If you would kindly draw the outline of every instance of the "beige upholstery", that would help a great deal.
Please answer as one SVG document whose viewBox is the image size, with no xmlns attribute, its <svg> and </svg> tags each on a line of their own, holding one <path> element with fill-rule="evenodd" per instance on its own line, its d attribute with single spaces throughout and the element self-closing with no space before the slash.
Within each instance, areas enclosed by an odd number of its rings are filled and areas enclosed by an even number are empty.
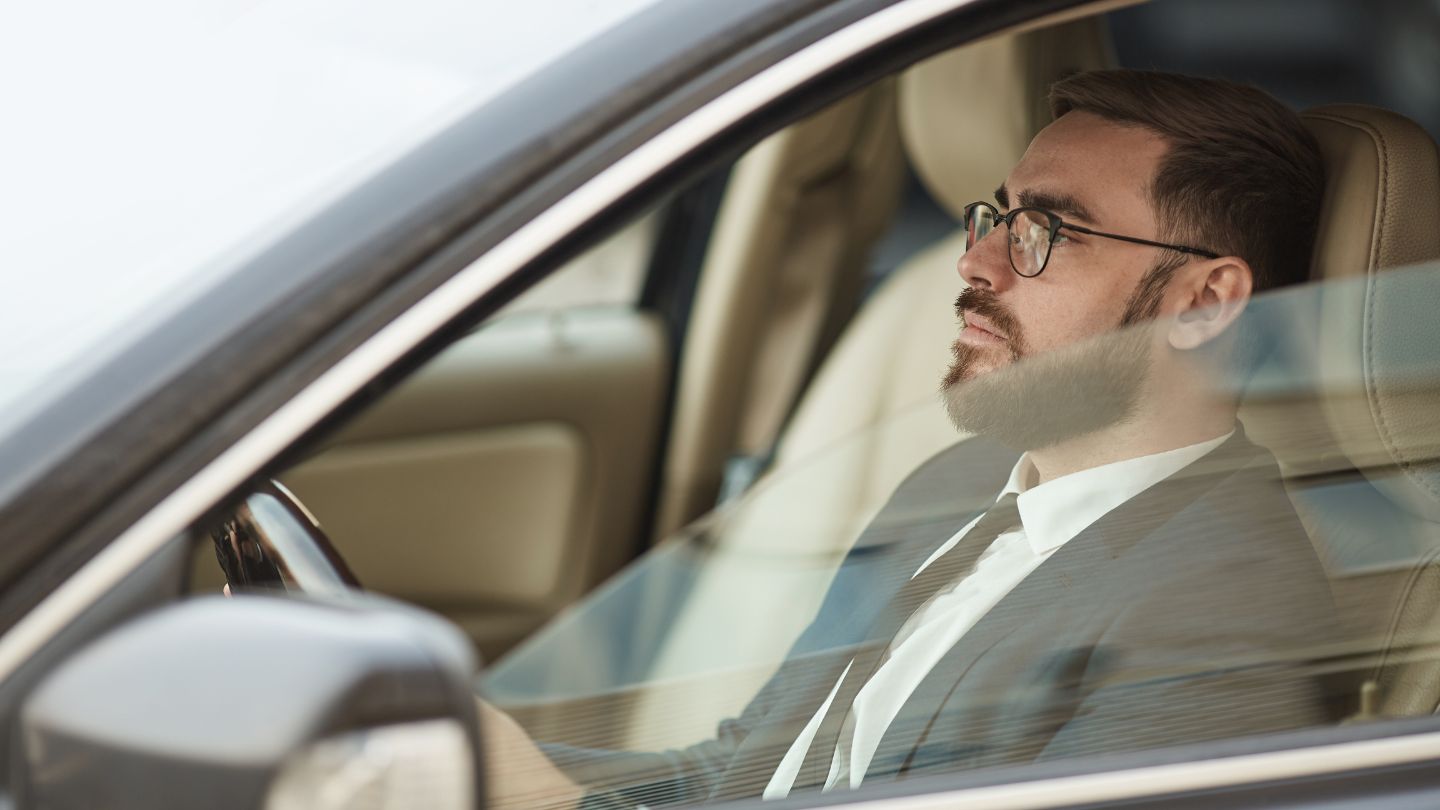
<svg viewBox="0 0 1440 810">
<path fill-rule="evenodd" d="M 768 449 L 816 356 L 828 348 L 837 333 L 836 316 L 854 312 L 865 259 L 891 217 L 903 177 L 903 162 L 894 120 L 894 83 L 885 81 L 771 136 L 746 153 L 733 169 L 704 261 L 681 360 L 674 412 L 654 530 L 659 539 L 715 506 L 726 462 L 732 453 L 752 454 Z"/>
<path fill-rule="evenodd" d="M 1413 567 L 1404 578 L 1388 622 L 1381 627 L 1383 643 L 1378 661 L 1362 689 L 1363 698 L 1360 713 L 1362 719 L 1377 717 L 1402 717 L 1433 714 L 1440 710 L 1440 634 L 1436 631 L 1440 618 L 1440 545 Z"/>
<path fill-rule="evenodd" d="M 1331 281 L 1356 276 L 1374 277 L 1380 270 L 1440 259 L 1440 159 L 1429 135 L 1410 120 L 1383 110 L 1351 105 L 1320 108 L 1305 116 L 1325 152 L 1329 181 L 1326 209 L 1313 272 L 1319 280 Z M 1402 473 L 1401 487 L 1381 482 L 1395 500 L 1432 519 L 1440 519 L 1440 478 L 1429 461 L 1440 456 L 1440 402 L 1432 388 L 1403 386 L 1398 364 L 1414 358 L 1422 347 L 1392 343 L 1416 336 L 1412 331 L 1387 328 L 1392 323 L 1421 324 L 1435 320 L 1434 302 L 1411 300 L 1408 284 L 1364 284 L 1365 295 L 1343 293 L 1323 298 L 1323 362 L 1336 367 L 1343 379 L 1365 379 L 1364 396 L 1326 398 L 1326 409 L 1342 451 L 1360 467 L 1395 464 Z"/>
<path fill-rule="evenodd" d="M 1241 417 L 1251 435 L 1274 452 L 1290 477 L 1404 462 L 1410 453 L 1434 457 L 1437 424 L 1425 400 L 1411 401 L 1417 392 L 1395 388 L 1393 376 L 1374 364 L 1402 360 L 1403 347 L 1385 347 L 1374 342 L 1401 333 L 1374 327 L 1393 321 L 1403 303 L 1392 298 L 1405 285 L 1394 278 L 1379 286 L 1372 281 L 1380 271 L 1440 257 L 1440 233 L 1434 225 L 1439 193 L 1435 145 L 1421 127 L 1389 111 L 1354 105 L 1334 105 L 1306 112 L 1305 121 L 1320 142 L 1326 165 L 1326 197 L 1311 279 L 1328 283 L 1318 294 L 1313 345 L 1292 347 L 1307 354 L 1320 379 L 1342 382 L 1320 398 L 1272 400 L 1251 396 L 1242 403 Z M 1413 320 L 1426 321 L 1429 312 L 1416 312 Z"/>
<path fill-rule="evenodd" d="M 1073 72 L 1112 66 L 1114 58 L 1103 18 L 1092 17 L 1015 36 L 993 38 L 933 58 L 906 72 L 900 84 L 901 135 L 911 162 L 933 197 L 958 219 L 966 203 L 985 198 L 1004 180 L 1003 171 L 1018 163 L 1033 136 L 1051 121 L 1047 95 L 1051 83 Z"/>
<path fill-rule="evenodd" d="M 543 315 L 532 313 L 498 321 L 462 339 L 334 436 L 325 450 L 284 473 L 284 483 L 312 510 L 367 587 L 438 611 L 467 631 L 487 658 L 505 650 L 621 566 L 637 530 L 666 383 L 663 327 L 653 315 L 600 308 Z"/>
<path fill-rule="evenodd" d="M 1337 105 L 1311 110 L 1304 115 L 1325 156 L 1327 181 L 1325 209 L 1311 277 L 1330 286 L 1320 297 L 1317 318 L 1326 327 L 1318 332 L 1311 362 L 1323 365 L 1327 379 L 1349 381 L 1353 387 L 1349 392 L 1331 391 L 1298 426 L 1292 408 L 1267 410 L 1250 401 L 1242 414 L 1250 431 L 1276 452 L 1291 474 L 1334 471 L 1336 465 L 1363 467 L 1403 462 L 1402 454 L 1420 451 L 1417 441 L 1429 436 L 1429 450 L 1434 450 L 1436 421 L 1426 419 L 1433 410 L 1423 401 L 1410 403 L 1383 368 L 1367 366 L 1397 360 L 1403 347 L 1388 347 L 1372 342 L 1400 333 L 1374 329 L 1379 322 L 1391 322 L 1403 303 L 1390 298 L 1404 283 L 1373 284 L 1370 280 L 1380 271 L 1440 257 L 1440 233 L 1435 224 L 1438 189 L 1435 145 L 1421 127 L 1389 111 L 1353 105 Z M 1314 455 L 1317 446 L 1344 451 L 1325 459 Z M 1424 311 L 1413 313 L 1423 320 L 1430 315 Z"/>
<path fill-rule="evenodd" d="M 1381 509 L 1388 511 L 1393 522 L 1388 531 L 1406 533 L 1420 552 L 1419 561 L 1367 576 L 1334 578 L 1338 602 L 1351 609 L 1362 650 L 1379 648 L 1380 658 L 1366 689 L 1365 714 L 1399 716 L 1434 712 L 1440 703 L 1440 559 L 1433 550 L 1440 547 L 1440 386 L 1435 378 L 1440 332 L 1434 313 L 1440 268 L 1394 269 L 1440 258 L 1440 161 L 1434 141 L 1416 124 L 1387 110 L 1339 104 L 1308 111 L 1305 120 L 1320 142 L 1328 173 L 1326 197 L 1312 275 L 1328 284 L 1319 291 L 1318 378 L 1330 382 L 1318 402 L 1332 440 L 1320 443 L 1369 477 Z M 1373 533 L 1339 524 L 1311 526 L 1319 546 L 1333 545 L 1334 535 L 1346 533 L 1373 541 Z M 1314 468 L 1319 459 L 1296 460 L 1296 469 Z M 1274 446 L 1277 452 L 1295 451 L 1294 446 Z"/>
</svg>

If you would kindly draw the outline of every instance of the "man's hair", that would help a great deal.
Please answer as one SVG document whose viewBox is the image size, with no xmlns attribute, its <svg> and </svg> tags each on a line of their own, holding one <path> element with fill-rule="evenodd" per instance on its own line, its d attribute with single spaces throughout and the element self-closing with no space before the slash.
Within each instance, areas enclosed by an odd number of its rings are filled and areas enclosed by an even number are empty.
<svg viewBox="0 0 1440 810">
<path fill-rule="evenodd" d="M 1086 111 L 1116 123 L 1144 127 L 1161 135 L 1169 145 L 1149 189 L 1164 239 L 1244 258 L 1252 267 L 1256 292 L 1307 279 L 1323 194 L 1324 176 L 1318 144 L 1297 113 L 1258 88 L 1231 82 L 1152 71 L 1107 70 L 1078 73 L 1051 86 L 1050 106 L 1056 119 L 1070 111 Z"/>
</svg>

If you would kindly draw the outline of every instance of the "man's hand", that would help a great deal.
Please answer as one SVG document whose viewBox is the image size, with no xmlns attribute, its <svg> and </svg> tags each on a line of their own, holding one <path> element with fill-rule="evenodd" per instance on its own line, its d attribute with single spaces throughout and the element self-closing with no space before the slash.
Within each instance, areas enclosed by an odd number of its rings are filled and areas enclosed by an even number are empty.
<svg viewBox="0 0 1440 810">
<path fill-rule="evenodd" d="M 485 701 L 477 698 L 477 703 L 485 752 L 487 806 L 495 808 L 577 808 L 585 791 L 555 766 L 531 739 L 521 726 L 506 714 Z"/>
</svg>

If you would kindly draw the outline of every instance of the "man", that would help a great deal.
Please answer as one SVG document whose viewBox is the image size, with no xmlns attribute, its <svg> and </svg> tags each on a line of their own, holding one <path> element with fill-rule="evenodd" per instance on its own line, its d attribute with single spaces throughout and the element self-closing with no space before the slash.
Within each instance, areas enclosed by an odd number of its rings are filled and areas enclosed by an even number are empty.
<svg viewBox="0 0 1440 810">
<path fill-rule="evenodd" d="M 813 623 L 772 680 L 714 740 L 680 751 L 653 755 L 534 750 L 504 715 L 488 710 L 496 794 L 581 800 L 581 784 L 604 787 L 583 797 L 588 805 L 652 805 L 842 788 L 918 774 L 1276 731 L 1328 721 L 1325 695 L 1298 663 L 1310 643 L 1334 631 L 1327 583 L 1279 484 L 1273 458 L 1244 439 L 1233 390 L 1217 383 L 1255 361 L 1257 337 L 1239 319 L 1253 293 L 1305 278 L 1323 187 L 1318 149 L 1296 114 L 1256 89 L 1154 72 L 1104 71 L 1071 76 L 1051 89 L 1055 122 L 1040 133 L 989 202 L 966 209 L 967 247 L 958 268 L 967 288 L 955 303 L 963 324 L 942 392 L 955 425 L 981 437 L 941 453 L 906 480 L 856 544 Z"/>
</svg>

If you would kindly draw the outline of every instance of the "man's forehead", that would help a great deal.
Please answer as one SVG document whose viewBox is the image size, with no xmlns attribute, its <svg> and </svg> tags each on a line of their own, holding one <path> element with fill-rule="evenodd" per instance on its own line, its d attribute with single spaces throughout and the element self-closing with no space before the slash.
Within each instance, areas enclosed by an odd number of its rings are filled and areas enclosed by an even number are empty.
<svg viewBox="0 0 1440 810">
<path fill-rule="evenodd" d="M 1150 216 L 1148 188 L 1167 146 L 1158 135 L 1138 127 L 1119 125 L 1089 113 L 1071 112 L 1042 130 L 1033 140 L 1002 186 L 1008 199 L 996 199 L 1008 206 L 1031 206 L 1052 209 L 1064 217 L 1092 225 L 1134 221 L 1137 216 Z"/>
</svg>

